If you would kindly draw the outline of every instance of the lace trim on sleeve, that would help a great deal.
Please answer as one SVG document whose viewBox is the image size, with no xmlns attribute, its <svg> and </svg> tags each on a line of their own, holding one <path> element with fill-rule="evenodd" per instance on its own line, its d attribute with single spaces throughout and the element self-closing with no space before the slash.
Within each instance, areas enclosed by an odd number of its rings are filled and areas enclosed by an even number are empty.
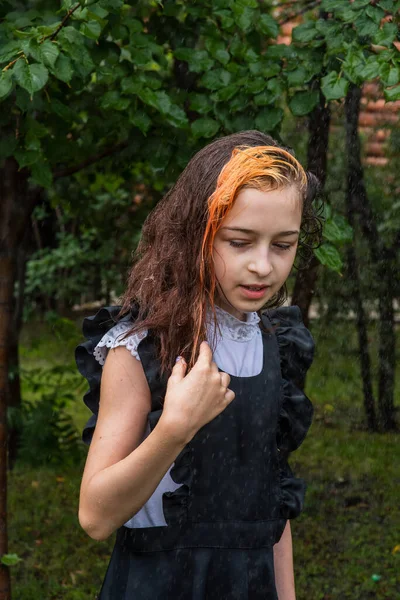
<svg viewBox="0 0 400 600">
<path fill-rule="evenodd" d="M 145 330 L 132 334 L 127 337 L 123 337 L 126 332 L 132 327 L 132 322 L 125 321 L 121 321 L 107 332 L 101 339 L 93 351 L 94 358 L 103 366 L 109 349 L 118 347 L 119 346 L 125 346 L 132 356 L 140 361 L 140 358 L 137 349 L 141 340 L 145 338 L 148 332 Z"/>
</svg>

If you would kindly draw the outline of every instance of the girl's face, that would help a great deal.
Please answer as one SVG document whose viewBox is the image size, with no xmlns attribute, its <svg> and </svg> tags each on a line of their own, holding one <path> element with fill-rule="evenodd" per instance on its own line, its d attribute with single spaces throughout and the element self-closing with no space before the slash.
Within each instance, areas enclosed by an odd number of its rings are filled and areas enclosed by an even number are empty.
<svg viewBox="0 0 400 600">
<path fill-rule="evenodd" d="M 216 304 L 239 319 L 246 320 L 245 313 L 259 310 L 285 283 L 294 262 L 298 242 L 302 213 L 301 201 L 298 190 L 293 186 L 263 192 L 254 188 L 243 188 L 239 193 L 233 207 L 224 219 L 215 237 L 213 256 L 215 272 L 218 284 L 218 292 Z"/>
</svg>

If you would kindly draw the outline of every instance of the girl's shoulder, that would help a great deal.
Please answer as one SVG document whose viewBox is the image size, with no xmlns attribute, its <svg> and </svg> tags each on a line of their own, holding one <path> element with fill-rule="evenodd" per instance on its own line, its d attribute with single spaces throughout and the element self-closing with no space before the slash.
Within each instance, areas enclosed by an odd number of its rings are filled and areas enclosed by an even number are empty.
<svg viewBox="0 0 400 600">
<path fill-rule="evenodd" d="M 136 332 L 130 332 L 134 323 L 131 315 L 127 315 L 126 317 L 122 318 L 119 322 L 106 332 L 94 348 L 93 353 L 94 358 L 103 366 L 109 350 L 121 346 L 126 347 L 130 354 L 140 361 L 140 357 L 138 351 L 138 347 L 141 341 L 145 338 L 148 333 L 147 329 Z"/>
<path fill-rule="evenodd" d="M 84 396 L 84 401 L 86 405 L 93 413 L 83 430 L 83 439 L 84 443 L 90 443 L 96 423 L 99 408 L 100 388 L 104 362 L 109 349 L 124 345 L 139 361 L 138 348 L 141 341 L 148 337 L 146 329 L 130 334 L 129 331 L 135 324 L 138 312 L 137 308 L 133 307 L 130 312 L 120 318 L 121 306 L 113 306 L 101 308 L 95 315 L 87 317 L 83 320 L 82 330 L 85 340 L 76 347 L 75 358 L 79 372 L 88 380 L 89 389 Z"/>
</svg>

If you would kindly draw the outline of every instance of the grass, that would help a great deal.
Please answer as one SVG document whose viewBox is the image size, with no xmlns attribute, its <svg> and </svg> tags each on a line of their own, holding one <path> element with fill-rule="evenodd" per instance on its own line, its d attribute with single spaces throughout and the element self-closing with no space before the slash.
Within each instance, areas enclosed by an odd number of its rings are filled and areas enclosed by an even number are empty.
<svg viewBox="0 0 400 600">
<path fill-rule="evenodd" d="M 400 512 L 398 456 L 398 434 L 370 434 L 365 431 L 356 337 L 353 323 L 324 325 L 312 323 L 312 331 L 317 343 L 316 358 L 307 380 L 307 391 L 315 407 L 314 420 L 305 442 L 291 457 L 290 464 L 297 477 L 304 477 L 307 483 L 306 503 L 302 514 L 292 522 L 297 600 L 333 600 L 340 599 L 365 600 L 395 600 L 400 597 Z M 18 464 L 9 477 L 9 552 L 16 552 L 23 560 L 11 568 L 13 595 L 17 600 L 81 600 L 94 599 L 101 586 L 113 544 L 113 538 L 104 542 L 94 542 L 80 529 L 77 519 L 78 494 L 83 461 L 74 468 L 52 467 L 34 469 Z M 66 323 L 51 326 L 35 324 L 25 328 L 22 339 L 22 367 L 28 369 L 71 363 L 72 350 L 81 337 L 76 328 Z M 77 400 L 71 404 L 70 410 L 77 427 L 81 428 L 89 414 L 81 399 L 86 386 L 78 380 L 74 392 Z M 372 347 L 371 356 L 376 356 L 376 329 L 372 325 L 369 333 Z M 35 397 L 31 390 L 24 388 L 25 397 Z M 396 395 L 397 404 L 399 396 L 399 376 L 398 372 Z M 373 359 L 373 370 L 378 367 Z"/>
</svg>

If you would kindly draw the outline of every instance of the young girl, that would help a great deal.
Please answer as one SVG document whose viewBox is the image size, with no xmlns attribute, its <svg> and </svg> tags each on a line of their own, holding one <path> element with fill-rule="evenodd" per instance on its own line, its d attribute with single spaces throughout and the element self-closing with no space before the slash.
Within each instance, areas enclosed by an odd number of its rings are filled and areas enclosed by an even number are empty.
<svg viewBox="0 0 400 600">
<path fill-rule="evenodd" d="M 81 486 L 79 522 L 91 538 L 104 540 L 117 530 L 116 542 L 99 598 L 103 600 L 295 600 L 290 520 L 298 516 L 304 505 L 305 481 L 294 477 L 287 461 L 289 453 L 300 446 L 311 424 L 314 407 L 293 381 L 303 377 L 313 358 L 313 339 L 302 323 L 299 307 L 280 307 L 285 297 L 285 283 L 291 270 L 299 243 L 305 245 L 320 232 L 312 204 L 317 181 L 301 167 L 292 154 L 259 131 L 246 131 L 216 140 L 194 156 L 174 186 L 147 218 L 121 307 L 104 308 L 84 322 L 85 343 L 77 348 L 77 365 L 91 385 L 85 401 L 94 414 L 85 427 L 83 438 L 90 446 Z"/>
</svg>

